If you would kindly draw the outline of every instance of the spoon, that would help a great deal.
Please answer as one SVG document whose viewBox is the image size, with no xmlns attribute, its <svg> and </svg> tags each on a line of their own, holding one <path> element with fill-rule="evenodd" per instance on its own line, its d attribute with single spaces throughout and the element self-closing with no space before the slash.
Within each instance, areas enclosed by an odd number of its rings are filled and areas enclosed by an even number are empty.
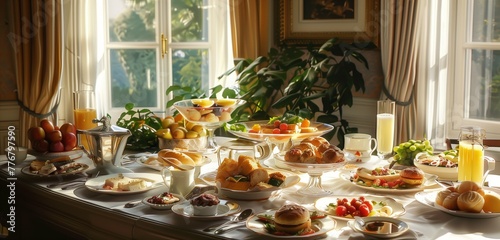
<svg viewBox="0 0 500 240">
<path fill-rule="evenodd" d="M 230 220 L 220 225 L 209 227 L 204 229 L 203 231 L 208 232 L 215 231 L 216 235 L 218 231 L 225 226 L 226 226 L 233 223 L 237 223 L 245 220 L 250 216 L 252 215 L 253 211 L 252 209 L 247 209 L 243 211 L 239 214 L 240 215 L 235 216 Z"/>
<path fill-rule="evenodd" d="M 189 169 L 187 169 L 183 167 L 182 167 L 175 162 L 171 160 L 177 160 L 173 158 L 162 157 L 163 161 L 164 160 L 172 166 L 182 171 L 186 171 Z"/>
</svg>

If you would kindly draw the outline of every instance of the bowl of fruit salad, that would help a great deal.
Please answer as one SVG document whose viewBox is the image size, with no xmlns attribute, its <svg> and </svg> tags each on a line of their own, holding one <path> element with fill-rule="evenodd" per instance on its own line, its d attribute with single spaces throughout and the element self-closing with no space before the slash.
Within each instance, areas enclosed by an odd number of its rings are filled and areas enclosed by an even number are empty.
<svg viewBox="0 0 500 240">
<path fill-rule="evenodd" d="M 436 154 L 431 154 L 424 152 L 417 154 L 414 160 L 414 165 L 419 168 L 426 173 L 436 175 L 440 180 L 457 181 L 458 175 L 458 152 L 455 150 L 449 150 Z"/>
</svg>

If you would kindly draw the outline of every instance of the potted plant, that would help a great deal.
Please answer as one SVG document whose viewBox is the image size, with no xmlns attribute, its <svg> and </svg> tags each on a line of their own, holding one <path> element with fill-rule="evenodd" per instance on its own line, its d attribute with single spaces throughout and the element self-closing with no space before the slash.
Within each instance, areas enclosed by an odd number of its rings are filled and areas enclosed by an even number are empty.
<svg viewBox="0 0 500 240">
<path fill-rule="evenodd" d="M 151 110 L 147 109 L 134 109 L 135 105 L 132 103 L 127 103 L 125 106 L 125 111 L 121 113 L 121 114 L 116 123 L 118 126 L 129 129 L 132 135 L 127 139 L 127 143 L 126 148 L 130 150 L 144 151 L 153 149 L 154 150 L 158 150 L 158 139 L 156 133 L 156 131 L 162 127 L 162 122 L 161 118 L 155 115 Z"/>
<path fill-rule="evenodd" d="M 219 77 L 220 79 L 236 72 L 238 89 L 219 86 L 212 88 L 212 97 L 221 92 L 223 97 L 238 97 L 248 102 L 233 112 L 233 121 L 265 120 L 275 115 L 287 112 L 307 118 L 337 126 L 334 130 L 324 137 L 330 139 L 336 134 L 341 147 L 343 147 L 343 136 L 349 132 L 357 132 L 356 128 L 349 127 L 348 121 L 343 118 L 342 113 L 345 106 L 352 107 L 353 103 L 352 90 L 365 92 L 364 78 L 353 61 L 356 60 L 368 69 L 368 62 L 358 50 L 369 49 L 376 47 L 371 43 L 345 43 L 336 38 L 327 40 L 319 49 L 312 45 L 304 49 L 284 45 L 277 48 L 271 48 L 267 56 L 260 56 L 253 60 L 249 59 L 240 60 L 237 64 Z M 192 90 L 187 87 L 172 86 L 166 91 L 176 93 L 174 98 L 167 103 L 167 107 L 180 99 L 189 98 Z"/>
</svg>

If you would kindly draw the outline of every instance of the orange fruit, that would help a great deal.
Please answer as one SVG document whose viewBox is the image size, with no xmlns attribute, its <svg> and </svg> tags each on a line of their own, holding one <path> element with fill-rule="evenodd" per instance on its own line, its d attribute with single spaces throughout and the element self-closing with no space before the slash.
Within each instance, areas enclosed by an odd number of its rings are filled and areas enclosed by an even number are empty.
<svg viewBox="0 0 500 240">
<path fill-rule="evenodd" d="M 483 211 L 485 212 L 500 213 L 500 195 L 497 194 L 492 192 L 488 192 L 486 193 L 485 193 L 484 197 L 485 203 L 484 201 Z"/>
</svg>

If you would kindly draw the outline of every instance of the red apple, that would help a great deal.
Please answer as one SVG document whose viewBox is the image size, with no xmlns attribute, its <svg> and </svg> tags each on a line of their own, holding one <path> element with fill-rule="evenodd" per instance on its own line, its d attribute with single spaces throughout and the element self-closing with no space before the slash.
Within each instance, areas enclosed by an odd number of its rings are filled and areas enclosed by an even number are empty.
<svg viewBox="0 0 500 240">
<path fill-rule="evenodd" d="M 76 127 L 71 123 L 63 123 L 65 124 L 61 125 L 60 130 L 63 135 L 66 133 L 73 133 L 74 135 L 78 134 L 76 132 Z"/>
<path fill-rule="evenodd" d="M 50 142 L 58 142 L 62 141 L 62 134 L 60 130 L 53 130 L 52 132 L 48 133 L 48 136 L 47 134 L 46 139 Z"/>
<path fill-rule="evenodd" d="M 28 139 L 32 141 L 39 141 L 45 139 L 45 132 L 43 128 L 41 127 L 30 127 L 28 131 Z"/>
<path fill-rule="evenodd" d="M 41 126 L 44 130 L 46 134 L 51 132 L 55 130 L 54 124 L 50 121 L 48 119 L 44 119 L 40 121 L 40 128 Z"/>
<path fill-rule="evenodd" d="M 43 139 L 42 140 L 36 141 L 35 140 L 32 144 L 33 149 L 38 152 L 47 152 L 49 149 L 49 142 Z"/>
<path fill-rule="evenodd" d="M 49 151 L 52 152 L 63 152 L 65 147 L 64 148 L 64 144 L 60 141 L 58 142 L 53 142 L 49 143 Z"/>
<path fill-rule="evenodd" d="M 67 133 L 63 133 L 62 138 L 62 143 L 64 144 L 65 150 L 65 151 L 69 151 L 74 149 L 77 145 L 77 139 L 76 135 L 70 132 L 65 132 Z"/>
</svg>

